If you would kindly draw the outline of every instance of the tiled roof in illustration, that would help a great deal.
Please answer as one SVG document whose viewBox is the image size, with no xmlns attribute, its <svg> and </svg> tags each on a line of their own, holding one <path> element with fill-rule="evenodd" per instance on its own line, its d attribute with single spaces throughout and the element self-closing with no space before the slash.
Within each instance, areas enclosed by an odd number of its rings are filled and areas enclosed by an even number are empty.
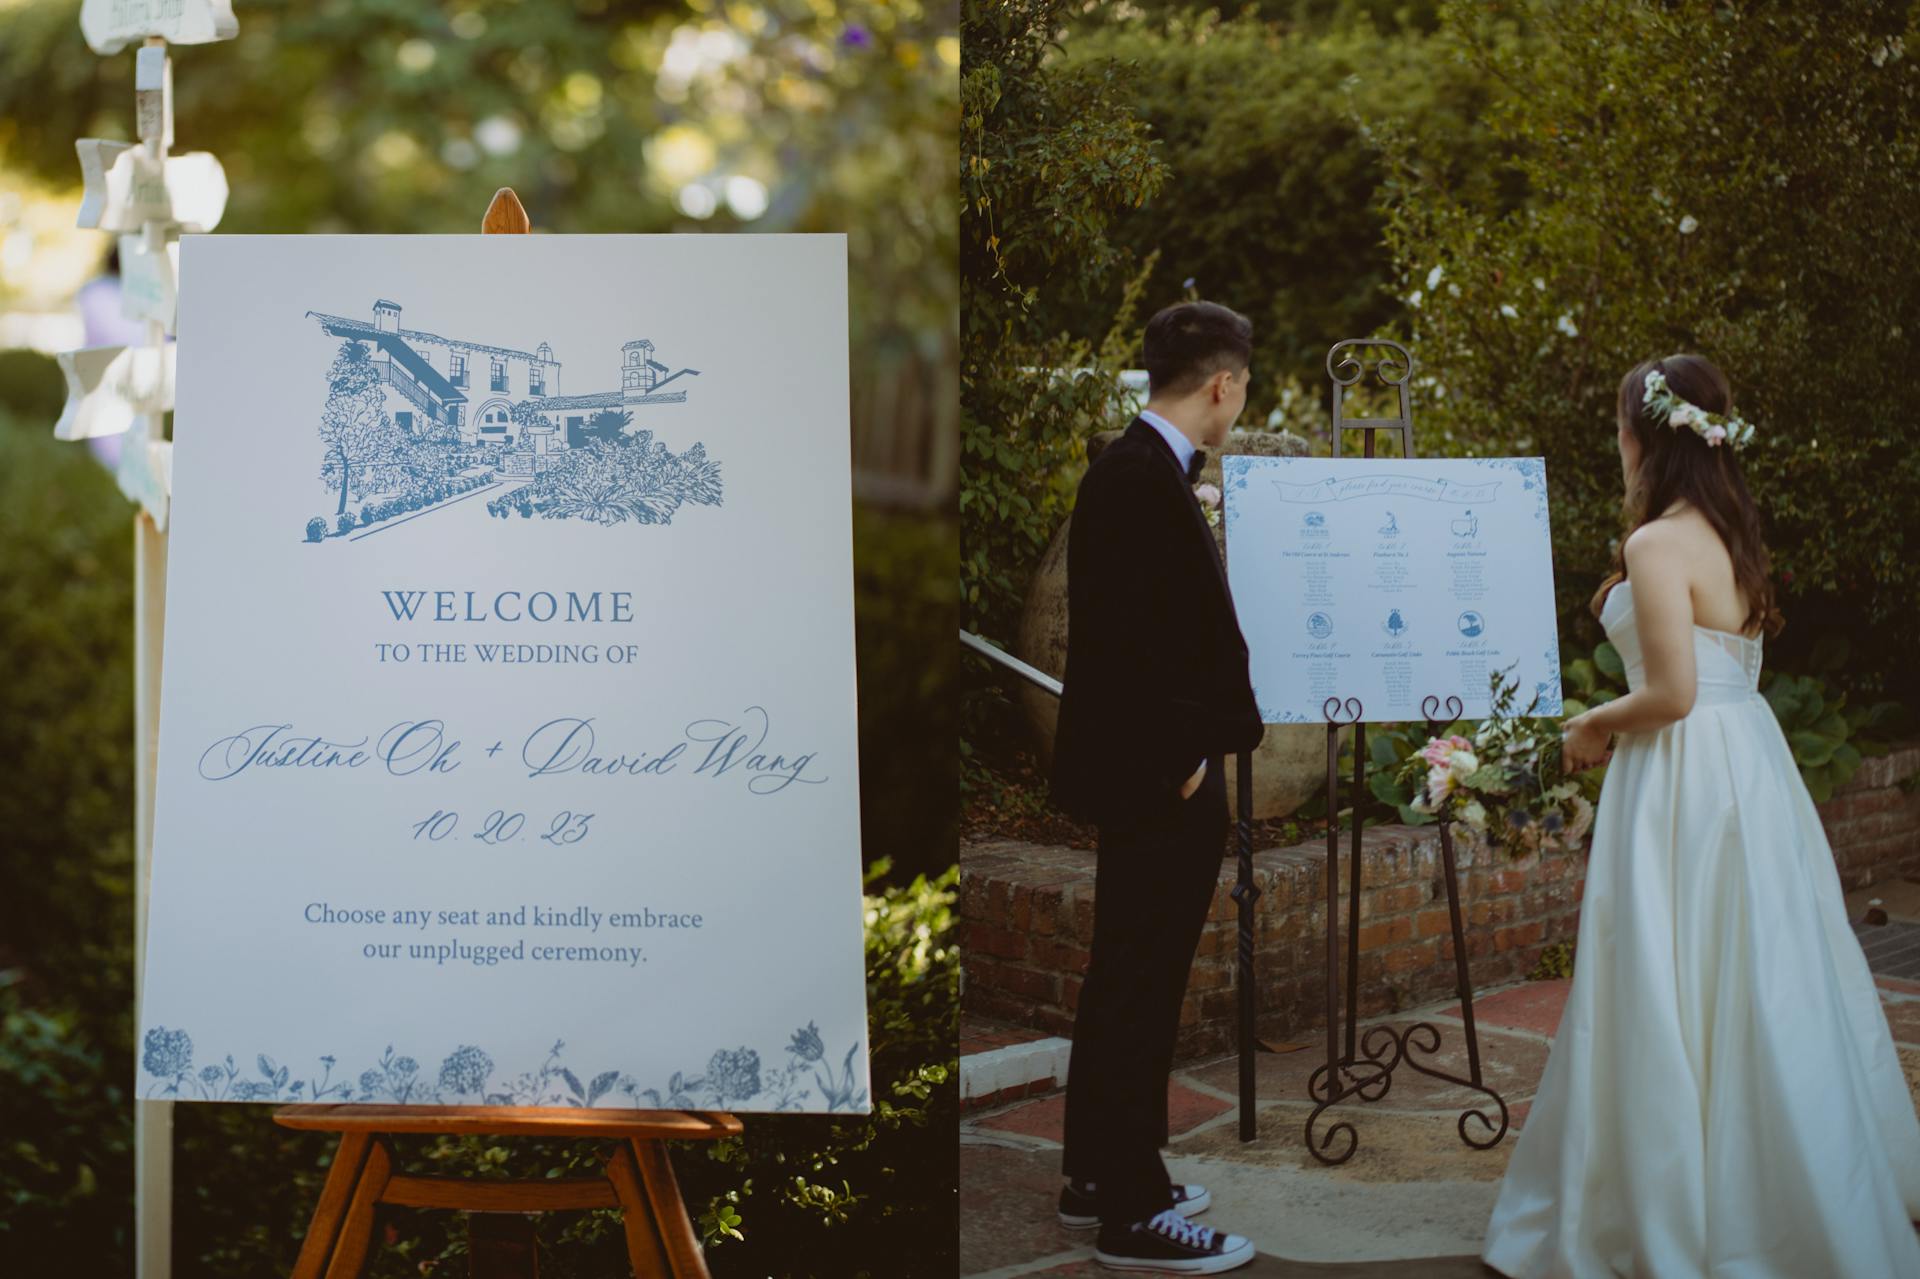
<svg viewBox="0 0 1920 1279">
<path fill-rule="evenodd" d="M 365 322 L 308 312 L 322 323 L 323 329 L 330 334 L 374 342 L 433 395 L 445 403 L 465 401 L 466 395 L 456 388 L 426 360 L 400 339 L 400 334 L 380 331 Z"/>
<path fill-rule="evenodd" d="M 572 396 L 536 397 L 533 402 L 537 408 L 546 411 L 586 408 L 598 408 L 615 407 L 624 402 L 623 391 L 610 391 L 600 393 Z"/>
<path fill-rule="evenodd" d="M 526 359 L 535 363 L 544 363 L 559 367 L 563 362 L 525 351 L 446 337 L 424 331 L 403 328 L 398 330 L 398 335 L 406 340 L 431 342 L 454 348 Z M 311 311 L 307 314 L 326 323 L 353 326 L 361 332 L 370 333 L 376 331 L 370 322 Z"/>
</svg>

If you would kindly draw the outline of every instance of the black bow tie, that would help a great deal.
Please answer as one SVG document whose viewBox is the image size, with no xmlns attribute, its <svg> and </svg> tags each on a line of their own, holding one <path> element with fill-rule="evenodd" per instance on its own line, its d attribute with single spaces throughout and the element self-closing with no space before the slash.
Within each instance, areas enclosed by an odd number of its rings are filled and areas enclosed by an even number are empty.
<svg viewBox="0 0 1920 1279">
<path fill-rule="evenodd" d="M 1189 484 L 1195 484 L 1199 482 L 1207 457 L 1205 451 L 1196 449 L 1190 457 L 1187 468 L 1187 477 Z"/>
</svg>

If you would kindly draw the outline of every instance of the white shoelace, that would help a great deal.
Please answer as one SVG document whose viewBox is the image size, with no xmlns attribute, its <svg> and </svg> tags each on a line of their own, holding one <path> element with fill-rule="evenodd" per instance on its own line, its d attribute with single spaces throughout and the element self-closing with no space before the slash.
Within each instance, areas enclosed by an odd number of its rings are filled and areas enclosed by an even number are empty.
<svg viewBox="0 0 1920 1279">
<path fill-rule="evenodd" d="M 1212 1228 L 1196 1224 L 1173 1209 L 1165 1209 L 1148 1223 L 1150 1229 L 1183 1246 L 1201 1249 L 1211 1248 L 1215 1232 Z"/>
</svg>

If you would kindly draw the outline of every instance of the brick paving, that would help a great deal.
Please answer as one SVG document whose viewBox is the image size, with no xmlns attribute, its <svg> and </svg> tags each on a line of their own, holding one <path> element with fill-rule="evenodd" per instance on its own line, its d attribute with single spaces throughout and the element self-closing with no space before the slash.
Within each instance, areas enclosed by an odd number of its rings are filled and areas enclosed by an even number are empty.
<svg viewBox="0 0 1920 1279">
<path fill-rule="evenodd" d="M 1571 985 L 1566 979 L 1523 983 L 1487 991 L 1474 1000 L 1485 1078 L 1505 1098 L 1511 1123 L 1507 1137 L 1487 1151 L 1472 1150 L 1455 1135 L 1456 1116 L 1479 1095 L 1402 1067 L 1379 1103 L 1353 1102 L 1326 1113 L 1353 1123 L 1360 1140 L 1354 1158 L 1336 1168 L 1319 1165 L 1305 1145 L 1306 1078 L 1325 1058 L 1324 1041 L 1306 1033 L 1296 1051 L 1260 1054 L 1257 1060 L 1258 1136 L 1251 1144 L 1237 1139 L 1237 1059 L 1222 1054 L 1182 1065 L 1171 1082 L 1169 1168 L 1176 1179 L 1206 1183 L 1215 1195 L 1208 1223 L 1248 1234 L 1265 1249 L 1247 1279 L 1427 1279 L 1482 1279 L 1490 1274 L 1476 1259 L 1481 1235 L 1518 1128 L 1523 1126 Z M 1058 1092 L 973 1115 L 961 1125 L 961 1274 L 979 1279 L 1097 1276 L 1090 1234 L 1064 1230 L 1053 1220 L 1064 1096 Z M 1920 974 L 1911 970 L 1908 950 L 1920 936 L 1920 918 L 1896 918 L 1886 925 L 1858 928 L 1911 1086 L 1920 1098 Z M 1425 1021 L 1441 1031 L 1440 1050 L 1423 1060 L 1452 1074 L 1468 1073 L 1457 1000 L 1363 1021 L 1363 1027 Z"/>
</svg>

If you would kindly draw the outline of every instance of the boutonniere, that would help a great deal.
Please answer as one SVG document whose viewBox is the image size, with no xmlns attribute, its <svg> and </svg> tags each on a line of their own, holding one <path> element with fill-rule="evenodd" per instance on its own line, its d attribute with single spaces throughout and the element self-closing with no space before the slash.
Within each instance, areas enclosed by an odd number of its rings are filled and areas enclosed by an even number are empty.
<svg viewBox="0 0 1920 1279">
<path fill-rule="evenodd" d="M 1200 503 L 1209 525 L 1218 528 L 1221 518 L 1222 493 L 1218 486 L 1211 483 L 1201 483 L 1194 487 L 1194 495 Z"/>
</svg>

